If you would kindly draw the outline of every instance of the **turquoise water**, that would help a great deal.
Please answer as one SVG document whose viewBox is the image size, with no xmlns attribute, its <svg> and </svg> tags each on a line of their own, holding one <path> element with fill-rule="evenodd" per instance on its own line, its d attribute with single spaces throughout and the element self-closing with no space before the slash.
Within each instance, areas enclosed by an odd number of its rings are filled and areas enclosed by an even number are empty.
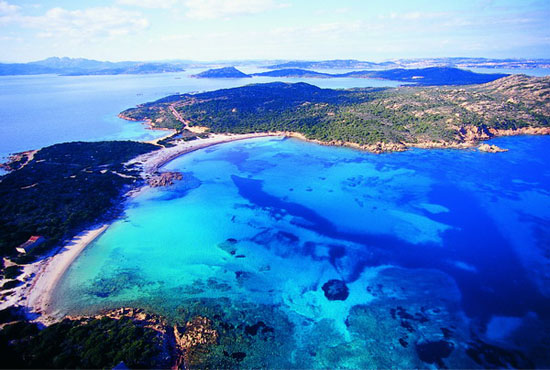
<svg viewBox="0 0 550 370">
<path fill-rule="evenodd" d="M 198 314 L 212 318 L 222 339 L 211 360 L 237 352 L 247 354 L 232 365 L 248 367 L 460 367 L 548 367 L 550 338 L 550 162 L 550 137 L 508 137 L 491 141 L 511 151 L 492 155 L 471 150 L 422 150 L 376 155 L 347 149 L 321 146 L 292 139 L 266 138 L 224 144 L 191 153 L 169 163 L 165 169 L 184 172 L 184 179 L 173 187 L 149 190 L 128 203 L 126 213 L 76 260 L 55 291 L 55 308 L 59 314 L 96 312 L 101 309 L 126 305 L 145 307 L 180 322 Z"/>
</svg>

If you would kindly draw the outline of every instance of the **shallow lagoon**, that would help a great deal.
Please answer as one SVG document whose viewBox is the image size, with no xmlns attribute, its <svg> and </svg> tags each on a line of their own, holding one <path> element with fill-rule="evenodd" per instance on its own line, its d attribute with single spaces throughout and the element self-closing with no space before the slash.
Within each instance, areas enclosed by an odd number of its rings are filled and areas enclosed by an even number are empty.
<svg viewBox="0 0 550 370">
<path fill-rule="evenodd" d="M 55 293 L 55 308 L 61 313 L 87 313 L 123 305 L 142 306 L 180 321 L 198 314 L 212 318 L 225 339 L 212 353 L 214 363 L 230 351 L 248 354 L 232 365 L 283 367 L 424 367 L 430 365 L 455 367 L 549 366 L 550 322 L 550 168 L 549 137 L 511 137 L 492 140 L 510 152 L 494 154 L 467 150 L 419 150 L 378 155 L 302 142 L 292 139 L 266 138 L 224 144 L 191 153 L 168 164 L 165 169 L 183 171 L 185 179 L 171 188 L 151 189 L 129 202 L 125 218 L 116 222 L 74 262 Z M 348 292 L 345 300 L 328 300 L 323 288 L 331 279 L 345 282 Z"/>
</svg>

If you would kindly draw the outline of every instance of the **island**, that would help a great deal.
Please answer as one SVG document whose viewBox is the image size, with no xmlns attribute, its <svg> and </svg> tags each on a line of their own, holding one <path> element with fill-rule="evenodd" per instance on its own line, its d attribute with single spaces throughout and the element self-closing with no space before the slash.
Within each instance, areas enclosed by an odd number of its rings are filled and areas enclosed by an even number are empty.
<svg viewBox="0 0 550 370">
<path fill-rule="evenodd" d="M 478 73 L 467 70 L 449 67 L 432 67 L 416 69 L 403 69 L 405 68 L 382 70 L 364 70 L 335 74 L 318 72 L 299 68 L 287 68 L 255 73 L 247 75 L 233 67 L 227 67 L 218 69 L 211 69 L 192 76 L 198 78 L 236 78 L 259 77 L 290 78 L 364 78 L 383 79 L 395 81 L 405 82 L 409 84 L 429 86 L 442 85 L 463 85 L 487 83 L 509 75 L 507 74 L 498 74 Z"/>
<path fill-rule="evenodd" d="M 190 76 L 196 78 L 250 78 L 251 76 L 242 72 L 234 67 L 225 67 L 221 68 L 215 69 L 210 69 L 197 74 Z"/>
<path fill-rule="evenodd" d="M 195 94 L 174 95 L 124 111 L 119 116 L 131 120 L 148 121 L 156 127 L 168 127 L 180 130 L 196 128 L 213 133 L 276 133 L 294 136 L 328 145 L 343 145 L 379 153 L 387 151 L 401 151 L 411 147 L 434 148 L 467 148 L 475 146 L 481 141 L 498 136 L 525 134 L 548 134 L 550 130 L 550 77 L 530 77 L 522 75 L 512 75 L 481 85 L 432 87 L 408 86 L 393 88 L 368 88 L 343 90 L 323 89 L 304 83 L 282 83 L 254 84 L 242 87 Z"/>
</svg>

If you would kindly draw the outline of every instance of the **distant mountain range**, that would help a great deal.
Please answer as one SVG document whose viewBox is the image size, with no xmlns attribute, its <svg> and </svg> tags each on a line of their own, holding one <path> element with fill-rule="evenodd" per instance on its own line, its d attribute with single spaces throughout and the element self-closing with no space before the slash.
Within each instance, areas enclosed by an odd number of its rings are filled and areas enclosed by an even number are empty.
<svg viewBox="0 0 550 370">
<path fill-rule="evenodd" d="M 407 68 L 439 67 L 478 68 L 528 69 L 537 68 L 550 68 L 550 59 L 500 59 L 478 58 L 467 58 L 457 57 L 455 58 L 430 58 L 408 59 L 397 59 L 379 63 L 364 61 L 360 61 L 352 59 L 340 60 L 310 61 L 292 61 L 269 65 L 265 68 L 272 69 L 291 68 L 312 69 L 384 69 Z"/>
<path fill-rule="evenodd" d="M 307 69 L 373 69 L 390 68 L 399 66 L 393 62 L 387 62 L 377 63 L 365 61 L 360 61 L 352 59 L 348 59 L 346 60 L 337 60 L 315 61 L 293 61 L 267 66 L 265 68 L 272 69 L 292 68 Z"/>
<path fill-rule="evenodd" d="M 248 75 L 233 67 L 225 67 L 227 68 L 213 69 L 202 72 L 194 76 L 198 78 L 246 78 L 255 76 L 264 77 L 289 78 L 378 78 L 417 84 L 418 85 L 458 85 L 477 84 L 490 82 L 503 77 L 508 76 L 508 74 L 492 74 L 476 73 L 471 71 L 448 67 L 433 67 L 418 69 L 408 69 L 370 70 L 356 71 L 338 74 L 331 74 L 296 68 L 280 69 Z"/>
<path fill-rule="evenodd" d="M 54 74 L 74 76 L 83 75 L 107 75 L 130 74 L 141 74 L 171 72 L 180 72 L 185 70 L 181 64 L 175 63 L 133 62 L 108 62 L 79 58 L 63 58 L 54 57 L 43 60 L 34 62 L 24 63 L 0 64 L 0 75 L 25 75 L 48 74 Z"/>
</svg>

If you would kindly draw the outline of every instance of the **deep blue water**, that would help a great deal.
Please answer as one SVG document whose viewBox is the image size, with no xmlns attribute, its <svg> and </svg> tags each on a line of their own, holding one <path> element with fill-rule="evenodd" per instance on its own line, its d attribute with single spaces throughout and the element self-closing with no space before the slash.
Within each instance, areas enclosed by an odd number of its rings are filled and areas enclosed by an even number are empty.
<svg viewBox="0 0 550 370">
<path fill-rule="evenodd" d="M 421 150 L 375 155 L 342 148 L 325 147 L 290 139 L 257 139 L 220 145 L 185 155 L 167 165 L 166 169 L 184 172 L 184 180 L 171 188 L 153 189 L 130 201 L 124 218 L 118 221 L 77 259 L 56 291 L 56 308 L 61 314 L 88 312 L 128 304 L 145 307 L 175 318 L 183 312 L 216 315 L 236 325 L 252 325 L 260 319 L 274 329 L 275 335 L 259 342 L 247 342 L 248 360 L 242 366 L 301 367 L 426 367 L 422 344 L 436 343 L 434 348 L 453 348 L 450 356 L 439 359 L 448 367 L 549 366 L 550 321 L 550 137 L 521 137 L 498 138 L 492 142 L 510 151 L 496 154 L 467 150 Z M 335 279 L 347 287 L 346 293 L 329 287 Z M 326 292 L 339 293 L 345 300 L 331 300 Z"/>
</svg>

